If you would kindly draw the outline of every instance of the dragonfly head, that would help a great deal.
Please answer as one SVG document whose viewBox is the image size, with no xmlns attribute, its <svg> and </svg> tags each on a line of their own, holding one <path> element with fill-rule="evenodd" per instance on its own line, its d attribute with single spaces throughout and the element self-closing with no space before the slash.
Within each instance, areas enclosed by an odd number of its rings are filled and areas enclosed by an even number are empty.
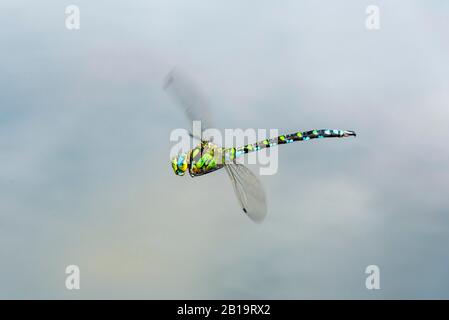
<svg viewBox="0 0 449 320">
<path fill-rule="evenodd" d="M 172 159 L 172 166 L 173 170 L 176 175 L 182 176 L 184 175 L 186 171 L 188 166 L 187 163 L 187 154 L 183 153 L 184 154 L 180 154 Z"/>
</svg>

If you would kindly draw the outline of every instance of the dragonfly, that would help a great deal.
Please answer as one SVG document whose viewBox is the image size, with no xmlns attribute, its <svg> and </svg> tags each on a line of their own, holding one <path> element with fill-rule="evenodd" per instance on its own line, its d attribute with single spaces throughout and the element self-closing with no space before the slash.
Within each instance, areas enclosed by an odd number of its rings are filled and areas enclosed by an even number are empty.
<svg viewBox="0 0 449 320">
<path fill-rule="evenodd" d="M 184 176 L 187 171 L 191 177 L 196 177 L 211 173 L 224 168 L 231 182 L 234 192 L 242 210 L 252 221 L 260 223 L 264 220 L 267 214 L 266 198 L 264 188 L 258 178 L 247 166 L 237 161 L 246 154 L 281 145 L 301 141 L 306 141 L 314 139 L 355 137 L 356 133 L 350 130 L 320 129 L 295 132 L 264 140 L 238 147 L 232 147 L 226 148 L 217 146 L 212 140 L 202 135 L 205 129 L 213 127 L 211 114 L 206 102 L 189 80 L 182 74 L 176 70 L 172 70 L 167 76 L 163 88 L 172 95 L 184 111 L 189 121 L 201 121 L 202 131 L 200 136 L 189 134 L 194 139 L 200 140 L 198 144 L 187 152 L 181 153 L 171 159 L 171 165 L 174 172 L 177 176 Z"/>
</svg>

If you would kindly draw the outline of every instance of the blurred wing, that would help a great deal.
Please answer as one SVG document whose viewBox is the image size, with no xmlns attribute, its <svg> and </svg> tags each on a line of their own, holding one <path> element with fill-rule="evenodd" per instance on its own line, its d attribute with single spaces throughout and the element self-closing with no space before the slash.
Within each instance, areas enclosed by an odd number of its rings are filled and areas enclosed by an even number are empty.
<svg viewBox="0 0 449 320">
<path fill-rule="evenodd" d="M 210 111 L 205 100 L 194 86 L 192 81 L 188 79 L 186 75 L 182 74 L 175 69 L 168 74 L 165 81 L 164 88 L 174 99 L 184 112 L 190 121 L 201 121 L 201 127 L 202 131 L 213 127 Z M 195 136 L 191 135 L 195 138 L 202 140 L 202 137 L 197 135 Z"/>
<path fill-rule="evenodd" d="M 256 222 L 262 222 L 264 219 L 267 213 L 265 194 L 263 187 L 259 180 L 248 168 L 241 164 L 237 163 L 225 164 L 226 170 L 231 180 L 235 193 L 244 212 L 248 215 L 250 219 Z"/>
</svg>

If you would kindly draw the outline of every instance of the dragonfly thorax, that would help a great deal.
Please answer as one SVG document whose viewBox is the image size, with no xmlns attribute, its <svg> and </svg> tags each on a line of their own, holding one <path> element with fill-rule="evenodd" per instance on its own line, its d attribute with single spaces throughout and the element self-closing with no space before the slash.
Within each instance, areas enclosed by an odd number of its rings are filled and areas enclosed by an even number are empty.
<svg viewBox="0 0 449 320">
<path fill-rule="evenodd" d="M 203 141 L 196 147 L 190 151 L 190 158 L 188 166 L 189 168 L 189 172 L 192 177 L 203 175 L 214 171 L 219 169 L 223 167 L 223 149 L 218 147 L 214 144 L 207 141 Z"/>
</svg>

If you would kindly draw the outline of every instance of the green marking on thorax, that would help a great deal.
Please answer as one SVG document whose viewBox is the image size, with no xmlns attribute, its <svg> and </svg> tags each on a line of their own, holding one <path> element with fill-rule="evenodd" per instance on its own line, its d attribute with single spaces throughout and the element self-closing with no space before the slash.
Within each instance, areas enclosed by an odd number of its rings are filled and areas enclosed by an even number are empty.
<svg viewBox="0 0 449 320">
<path fill-rule="evenodd" d="M 207 169 L 212 169 L 216 167 L 216 161 L 215 159 L 211 159 L 207 166 Z"/>
<path fill-rule="evenodd" d="M 196 164 L 197 169 L 198 168 L 202 168 L 206 162 L 211 160 L 213 158 L 211 154 L 209 153 L 205 153 L 198 161 Z"/>
</svg>

